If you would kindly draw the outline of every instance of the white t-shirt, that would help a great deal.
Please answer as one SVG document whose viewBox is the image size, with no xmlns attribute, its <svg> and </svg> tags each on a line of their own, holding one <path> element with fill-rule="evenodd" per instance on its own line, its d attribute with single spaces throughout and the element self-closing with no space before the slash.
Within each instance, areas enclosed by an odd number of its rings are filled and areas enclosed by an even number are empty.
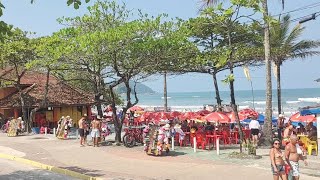
<svg viewBox="0 0 320 180">
<path fill-rule="evenodd" d="M 256 120 L 251 120 L 249 124 L 249 129 L 260 129 L 260 125 L 258 121 Z"/>
</svg>

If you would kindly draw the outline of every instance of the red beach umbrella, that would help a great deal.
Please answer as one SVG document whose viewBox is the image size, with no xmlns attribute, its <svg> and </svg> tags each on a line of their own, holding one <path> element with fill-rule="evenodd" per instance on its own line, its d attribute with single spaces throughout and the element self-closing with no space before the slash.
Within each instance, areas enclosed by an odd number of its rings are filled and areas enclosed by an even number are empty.
<svg viewBox="0 0 320 180">
<path fill-rule="evenodd" d="M 296 122 L 314 122 L 316 121 L 316 117 L 314 115 L 310 115 L 302 116 L 298 111 L 297 113 L 291 116 L 290 119 L 291 121 Z"/>
<path fill-rule="evenodd" d="M 177 111 L 172 111 L 174 112 L 170 112 L 170 117 L 175 118 L 179 117 L 179 115 L 180 117 L 182 113 Z"/>
<path fill-rule="evenodd" d="M 189 119 L 187 120 L 193 119 L 197 119 L 199 116 L 200 115 L 194 112 L 187 112 L 183 114 L 179 117 L 181 121 L 182 120 L 186 120 Z"/>
<path fill-rule="evenodd" d="M 154 114 L 155 118 L 155 119 L 164 120 L 169 120 L 170 118 L 170 114 L 166 112 L 158 112 Z"/>
<path fill-rule="evenodd" d="M 144 109 L 142 107 L 138 106 L 134 106 L 128 109 L 131 111 L 144 111 Z"/>
<path fill-rule="evenodd" d="M 234 112 L 230 112 L 232 113 L 228 113 L 227 115 L 231 121 L 231 122 L 235 122 L 236 119 L 235 114 Z M 241 121 L 245 119 L 247 118 L 243 115 L 241 114 L 237 114 L 239 115 L 239 120 Z"/>
<path fill-rule="evenodd" d="M 154 116 L 152 112 L 145 112 L 140 116 L 140 120 L 143 121 L 151 120 Z"/>
<path fill-rule="evenodd" d="M 256 119 L 259 115 L 259 113 L 252 109 L 248 108 L 246 109 L 240 110 L 239 112 L 239 116 L 241 116 L 245 118 L 243 119 L 248 119 L 248 117 L 256 117 Z"/>
<path fill-rule="evenodd" d="M 204 116 L 211 113 L 210 111 L 206 110 L 201 110 L 197 112 L 199 114 L 203 116 Z"/>
<path fill-rule="evenodd" d="M 215 122 L 226 123 L 230 123 L 231 121 L 229 117 L 225 114 L 220 112 L 213 112 L 209 114 L 204 117 L 204 119 L 210 122 Z"/>
</svg>

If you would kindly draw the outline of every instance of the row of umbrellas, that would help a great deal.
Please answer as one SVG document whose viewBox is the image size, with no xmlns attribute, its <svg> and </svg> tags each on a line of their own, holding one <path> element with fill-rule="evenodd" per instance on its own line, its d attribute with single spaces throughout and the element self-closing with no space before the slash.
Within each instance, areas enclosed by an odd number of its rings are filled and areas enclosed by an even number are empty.
<svg viewBox="0 0 320 180">
<path fill-rule="evenodd" d="M 143 112 L 142 115 L 137 118 L 139 122 L 150 121 L 155 121 L 157 122 L 163 120 L 171 120 L 177 118 L 180 120 L 193 120 L 202 121 L 225 123 L 234 123 L 236 119 L 235 113 L 212 112 L 207 110 L 200 110 L 202 111 L 194 112 L 184 112 L 186 113 L 176 111 L 170 112 Z M 249 117 L 253 117 L 257 118 L 259 122 L 264 122 L 265 117 L 261 114 L 252 109 L 247 108 L 247 109 L 240 110 L 238 114 L 240 121 L 248 120 Z M 303 116 L 298 112 L 290 117 L 289 119 L 294 122 L 315 122 L 317 118 L 313 115 L 307 115 Z M 144 109 L 138 106 L 135 106 L 129 109 L 132 111 L 144 111 Z M 276 122 L 277 118 L 273 118 L 271 121 Z"/>
</svg>

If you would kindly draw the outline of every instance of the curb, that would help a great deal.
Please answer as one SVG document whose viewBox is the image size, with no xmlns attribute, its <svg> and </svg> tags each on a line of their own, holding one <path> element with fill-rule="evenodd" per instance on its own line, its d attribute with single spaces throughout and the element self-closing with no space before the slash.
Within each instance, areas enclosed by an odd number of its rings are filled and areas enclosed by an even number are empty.
<svg viewBox="0 0 320 180">
<path fill-rule="evenodd" d="M 34 161 L 23 158 L 18 157 L 10 155 L 0 153 L 0 158 L 5 159 L 11 160 L 22 163 L 34 166 L 35 167 L 39 168 L 53 172 L 77 178 L 84 180 L 102 180 L 101 178 L 93 177 L 83 174 L 73 171 L 61 168 L 48 165 L 44 164 Z"/>
</svg>

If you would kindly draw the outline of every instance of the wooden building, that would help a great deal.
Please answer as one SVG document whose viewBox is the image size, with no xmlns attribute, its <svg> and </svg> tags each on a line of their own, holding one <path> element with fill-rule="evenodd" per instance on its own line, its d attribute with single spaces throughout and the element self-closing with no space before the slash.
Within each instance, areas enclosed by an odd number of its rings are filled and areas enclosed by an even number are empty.
<svg viewBox="0 0 320 180">
<path fill-rule="evenodd" d="M 34 126 L 40 126 L 40 121 L 51 127 L 56 126 L 58 120 L 63 116 L 69 116 L 76 122 L 80 119 L 83 114 L 91 115 L 91 106 L 94 102 L 94 96 L 86 93 L 65 83 L 54 76 L 50 75 L 49 80 L 49 88 L 47 98 L 48 107 L 44 109 L 40 109 L 36 114 L 35 119 Z M 43 102 L 46 84 L 46 74 L 32 71 L 27 71 L 21 78 L 22 91 L 25 95 L 26 99 L 25 105 L 30 115 L 31 110 L 36 107 L 39 107 L 40 102 Z M 21 103 L 18 89 L 11 85 L 7 85 L 7 86 L 0 88 L 0 112 L 5 118 L 12 117 L 16 118 L 22 115 Z M 12 75 L 13 71 L 11 68 L 6 70 L 0 70 L 0 79 L 7 79 L 14 78 Z"/>
</svg>

